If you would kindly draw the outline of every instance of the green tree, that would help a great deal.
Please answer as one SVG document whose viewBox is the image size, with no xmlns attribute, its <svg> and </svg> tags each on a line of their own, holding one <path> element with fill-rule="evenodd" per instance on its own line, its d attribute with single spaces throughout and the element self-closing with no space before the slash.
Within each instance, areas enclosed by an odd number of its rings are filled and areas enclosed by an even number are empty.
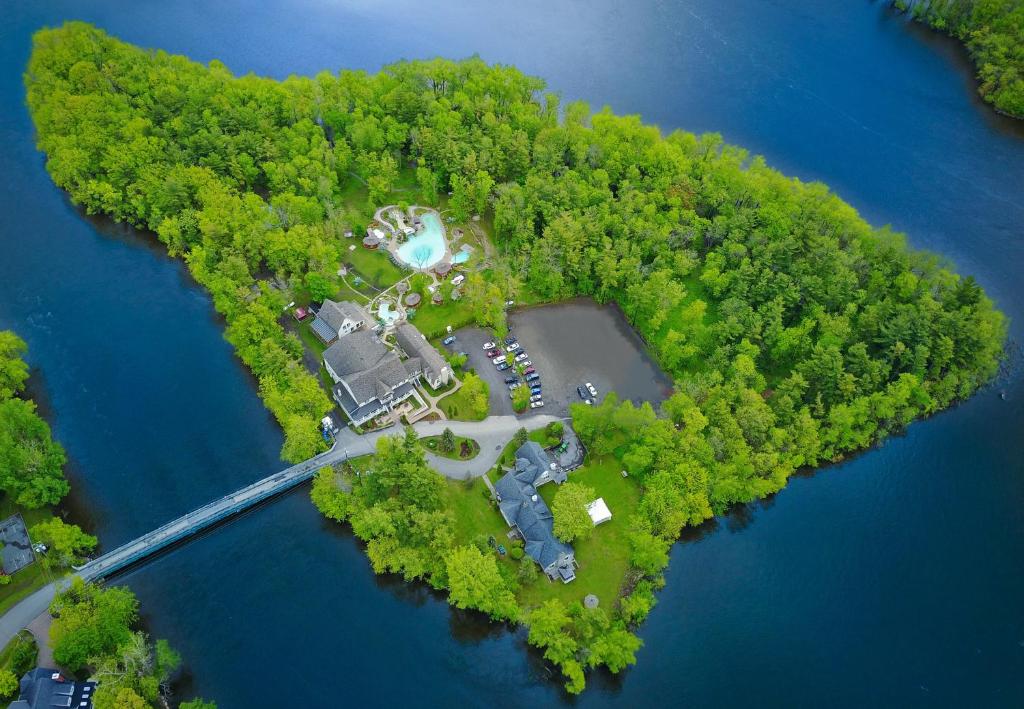
<svg viewBox="0 0 1024 709">
<path fill-rule="evenodd" d="M 581 483 L 567 482 L 562 484 L 556 492 L 552 504 L 552 513 L 554 520 L 554 534 L 563 541 L 569 542 L 588 538 L 593 530 L 593 523 L 586 508 L 587 504 L 595 499 L 594 489 Z"/>
<path fill-rule="evenodd" d="M 5 700 L 12 699 L 17 695 L 19 688 L 19 680 L 11 670 L 5 668 L 0 670 L 0 698 Z"/>
<path fill-rule="evenodd" d="M 60 518 L 54 517 L 34 525 L 30 530 L 30 537 L 35 541 L 42 541 L 49 549 L 43 560 L 49 565 L 59 567 L 69 567 L 82 562 L 84 557 L 95 548 L 97 541 L 96 537 L 86 534 L 76 525 L 64 523 Z"/>
<path fill-rule="evenodd" d="M 198 698 L 180 704 L 178 709 L 217 709 L 216 702 L 208 701 Z"/>
<path fill-rule="evenodd" d="M 27 349 L 27 344 L 11 331 L 0 331 L 0 399 L 10 398 L 21 390 L 29 374 L 28 365 L 22 358 Z"/>
<path fill-rule="evenodd" d="M 451 429 L 446 427 L 442 433 L 440 441 L 440 448 L 443 452 L 447 452 L 449 453 L 455 450 L 456 439 L 454 434 Z"/>
<path fill-rule="evenodd" d="M 513 408 L 517 411 L 523 411 L 529 406 L 531 393 L 528 387 L 521 386 L 511 390 Z"/>
<path fill-rule="evenodd" d="M 498 570 L 494 555 L 484 553 L 472 546 L 462 546 L 454 549 L 447 556 L 447 570 L 449 582 L 449 602 L 458 608 L 473 608 L 488 614 L 494 619 L 513 620 L 518 616 L 518 605 L 512 592 Z"/>
<path fill-rule="evenodd" d="M 114 654 L 131 637 L 131 625 L 137 620 L 138 604 L 134 594 L 126 588 L 116 587 L 103 589 L 74 578 L 70 586 L 56 595 L 50 607 L 50 611 L 54 618 L 50 631 L 50 641 L 53 648 L 54 658 L 60 665 L 77 672 L 93 658 Z"/>
<path fill-rule="evenodd" d="M 521 427 L 515 432 L 513 440 L 514 444 L 517 449 L 526 443 L 529 439 L 529 434 L 525 427 Z"/>
<path fill-rule="evenodd" d="M 311 499 L 320 512 L 329 518 L 339 522 L 346 520 L 350 511 L 351 501 L 351 496 L 339 487 L 335 470 L 329 466 L 324 466 L 318 471 L 314 478 L 311 489 Z"/>
<path fill-rule="evenodd" d="M 36 414 L 34 402 L 17 399 L 0 400 L 0 488 L 19 504 L 31 508 L 55 504 L 67 494 L 69 487 L 63 475 L 65 456 L 63 448 L 52 439 L 49 426 Z"/>
</svg>

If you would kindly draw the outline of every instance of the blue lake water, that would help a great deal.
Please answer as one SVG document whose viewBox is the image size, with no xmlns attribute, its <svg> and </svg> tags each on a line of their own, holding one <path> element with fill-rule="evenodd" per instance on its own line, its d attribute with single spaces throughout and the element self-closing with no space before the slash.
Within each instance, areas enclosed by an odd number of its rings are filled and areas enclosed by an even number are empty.
<svg viewBox="0 0 1024 709">
<path fill-rule="evenodd" d="M 421 215 L 422 229 L 398 248 L 397 253 L 400 260 L 418 269 L 426 269 L 441 261 L 445 255 L 446 247 L 443 228 L 439 218 L 435 213 L 428 212 Z"/>
<path fill-rule="evenodd" d="M 639 114 L 667 129 L 716 130 L 792 175 L 828 183 L 872 221 L 906 231 L 912 244 L 941 252 L 982 283 L 1011 317 L 1014 338 L 1023 335 L 1024 126 L 990 112 L 975 96 L 971 69 L 958 45 L 906 22 L 877 3 L 749 0 L 615 3 L 521 2 L 495 7 L 479 2 L 137 2 L 52 0 L 45 3 L 7 3 L 0 29 L 0 207 L 0 327 L 14 327 L 30 342 L 33 384 L 72 460 L 72 511 L 110 547 L 277 468 L 281 437 L 227 343 L 208 297 L 146 236 L 79 214 L 51 184 L 34 145 L 21 84 L 32 30 L 68 19 L 88 19 L 131 41 L 274 77 L 345 67 L 375 70 L 399 57 L 480 56 L 544 76 L 562 96 Z M 676 546 L 658 606 L 643 628 L 639 665 L 618 677 L 594 676 L 586 695 L 570 703 L 521 635 L 449 608 L 437 593 L 372 574 L 360 546 L 345 530 L 320 519 L 301 489 L 119 579 L 138 592 L 150 631 L 173 642 L 189 665 L 178 692 L 215 697 L 221 707 L 422 706 L 678 706 L 682 705 L 839 706 L 1022 706 L 1024 695 L 1024 388 L 1018 375 L 992 389 L 849 462 L 793 481 L 783 493 L 697 530 Z"/>
</svg>

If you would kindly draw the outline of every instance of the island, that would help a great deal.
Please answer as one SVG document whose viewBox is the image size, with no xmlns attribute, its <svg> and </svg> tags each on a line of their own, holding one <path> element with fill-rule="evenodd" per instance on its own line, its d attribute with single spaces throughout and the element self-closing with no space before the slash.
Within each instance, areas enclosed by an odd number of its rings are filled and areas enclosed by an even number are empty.
<svg viewBox="0 0 1024 709">
<path fill-rule="evenodd" d="M 446 590 L 450 604 L 527 628 L 527 640 L 560 669 L 569 693 L 583 692 L 588 669 L 622 670 L 636 662 L 638 627 L 655 606 L 672 545 L 683 530 L 737 505 L 777 493 L 798 470 L 841 460 L 972 394 L 995 374 L 1002 355 L 1007 323 L 972 277 L 959 276 L 941 257 L 909 248 L 903 235 L 870 225 L 823 185 L 788 178 L 719 136 L 661 131 L 638 118 L 559 101 L 540 79 L 478 59 L 399 62 L 373 74 L 353 70 L 275 81 L 128 45 L 85 23 L 37 32 L 25 79 L 29 105 L 50 174 L 79 207 L 147 230 L 187 265 L 226 322 L 226 336 L 258 381 L 260 394 L 286 434 L 282 455 L 291 462 L 324 461 L 312 483 L 311 498 L 325 516 L 352 526 L 374 570 Z"/>
</svg>

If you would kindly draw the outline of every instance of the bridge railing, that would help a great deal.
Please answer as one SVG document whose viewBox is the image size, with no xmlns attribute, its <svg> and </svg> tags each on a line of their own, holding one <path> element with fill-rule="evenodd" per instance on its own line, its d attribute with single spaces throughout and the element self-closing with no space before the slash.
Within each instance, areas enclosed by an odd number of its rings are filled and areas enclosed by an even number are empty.
<svg viewBox="0 0 1024 709">
<path fill-rule="evenodd" d="M 182 539 L 192 535 L 213 524 L 307 479 L 324 464 L 324 459 L 333 453 L 333 449 L 253 483 L 239 490 L 224 496 L 171 521 L 148 533 L 116 548 L 76 569 L 85 580 L 94 580 L 103 577 Z"/>
</svg>

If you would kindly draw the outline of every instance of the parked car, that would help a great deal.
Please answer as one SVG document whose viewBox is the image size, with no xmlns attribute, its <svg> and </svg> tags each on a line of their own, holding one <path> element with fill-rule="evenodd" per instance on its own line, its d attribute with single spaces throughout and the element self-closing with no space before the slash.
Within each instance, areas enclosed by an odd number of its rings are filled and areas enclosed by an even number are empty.
<svg viewBox="0 0 1024 709">
<path fill-rule="evenodd" d="M 535 372 L 530 374 L 526 375 L 525 379 L 528 381 L 535 381 L 540 379 L 540 377 L 538 373 Z"/>
<path fill-rule="evenodd" d="M 542 400 L 542 395 L 540 394 L 532 394 L 530 398 L 531 401 L 535 401 Z"/>
<path fill-rule="evenodd" d="M 538 386 L 534 387 L 533 386 L 530 390 L 532 395 L 538 395 L 542 394 L 542 388 Z"/>
<path fill-rule="evenodd" d="M 504 340 L 505 345 L 509 345 L 513 344 L 517 342 L 517 338 L 512 335 L 508 335 Z"/>
<path fill-rule="evenodd" d="M 512 352 L 521 349 L 519 344 L 516 342 L 513 343 L 508 345 L 505 348 L 507 352 Z"/>
<path fill-rule="evenodd" d="M 456 336 L 452 335 L 442 340 L 442 344 L 446 345 L 450 345 L 456 341 Z"/>
<path fill-rule="evenodd" d="M 497 348 L 491 348 L 493 349 L 487 350 L 486 355 L 491 358 L 496 357 L 501 354 L 501 350 Z"/>
<path fill-rule="evenodd" d="M 521 362 L 526 359 L 528 358 L 528 354 L 526 352 L 522 352 L 515 356 L 515 362 Z"/>
<path fill-rule="evenodd" d="M 505 303 L 506 307 L 510 307 L 514 305 L 516 301 L 512 300 L 507 300 Z"/>
<path fill-rule="evenodd" d="M 587 388 L 592 397 L 596 397 L 597 395 L 597 391 L 593 385 L 589 382 L 587 382 L 586 385 Z"/>
<path fill-rule="evenodd" d="M 507 385 L 510 391 L 515 389 L 521 386 L 522 384 L 523 383 L 517 381 Z"/>
<path fill-rule="evenodd" d="M 506 377 L 505 382 L 507 384 L 512 384 L 519 383 L 519 378 L 516 376 Z"/>
<path fill-rule="evenodd" d="M 532 363 L 532 361 L 528 359 L 517 363 L 521 366 L 526 367 L 531 367 Z"/>
<path fill-rule="evenodd" d="M 577 392 L 581 400 L 585 400 L 589 398 L 587 390 L 582 386 L 577 386 Z"/>
<path fill-rule="evenodd" d="M 544 406 L 544 404 L 543 400 L 537 400 L 539 401 L 534 401 L 530 403 L 530 407 L 533 408 L 540 408 Z"/>
<path fill-rule="evenodd" d="M 490 350 L 496 348 L 497 344 L 493 341 L 490 341 L 483 344 L 482 349 L 486 350 Z"/>
<path fill-rule="evenodd" d="M 499 371 L 504 371 L 509 369 L 510 365 L 506 362 L 503 363 L 496 366 Z"/>
<path fill-rule="evenodd" d="M 492 359 L 492 363 L 496 365 L 507 362 L 507 360 L 505 356 L 497 356 Z"/>
<path fill-rule="evenodd" d="M 525 371 L 524 369 L 524 374 L 527 375 L 532 374 L 536 372 L 536 369 L 532 366 L 527 363 L 523 363 L 526 367 Z"/>
</svg>

